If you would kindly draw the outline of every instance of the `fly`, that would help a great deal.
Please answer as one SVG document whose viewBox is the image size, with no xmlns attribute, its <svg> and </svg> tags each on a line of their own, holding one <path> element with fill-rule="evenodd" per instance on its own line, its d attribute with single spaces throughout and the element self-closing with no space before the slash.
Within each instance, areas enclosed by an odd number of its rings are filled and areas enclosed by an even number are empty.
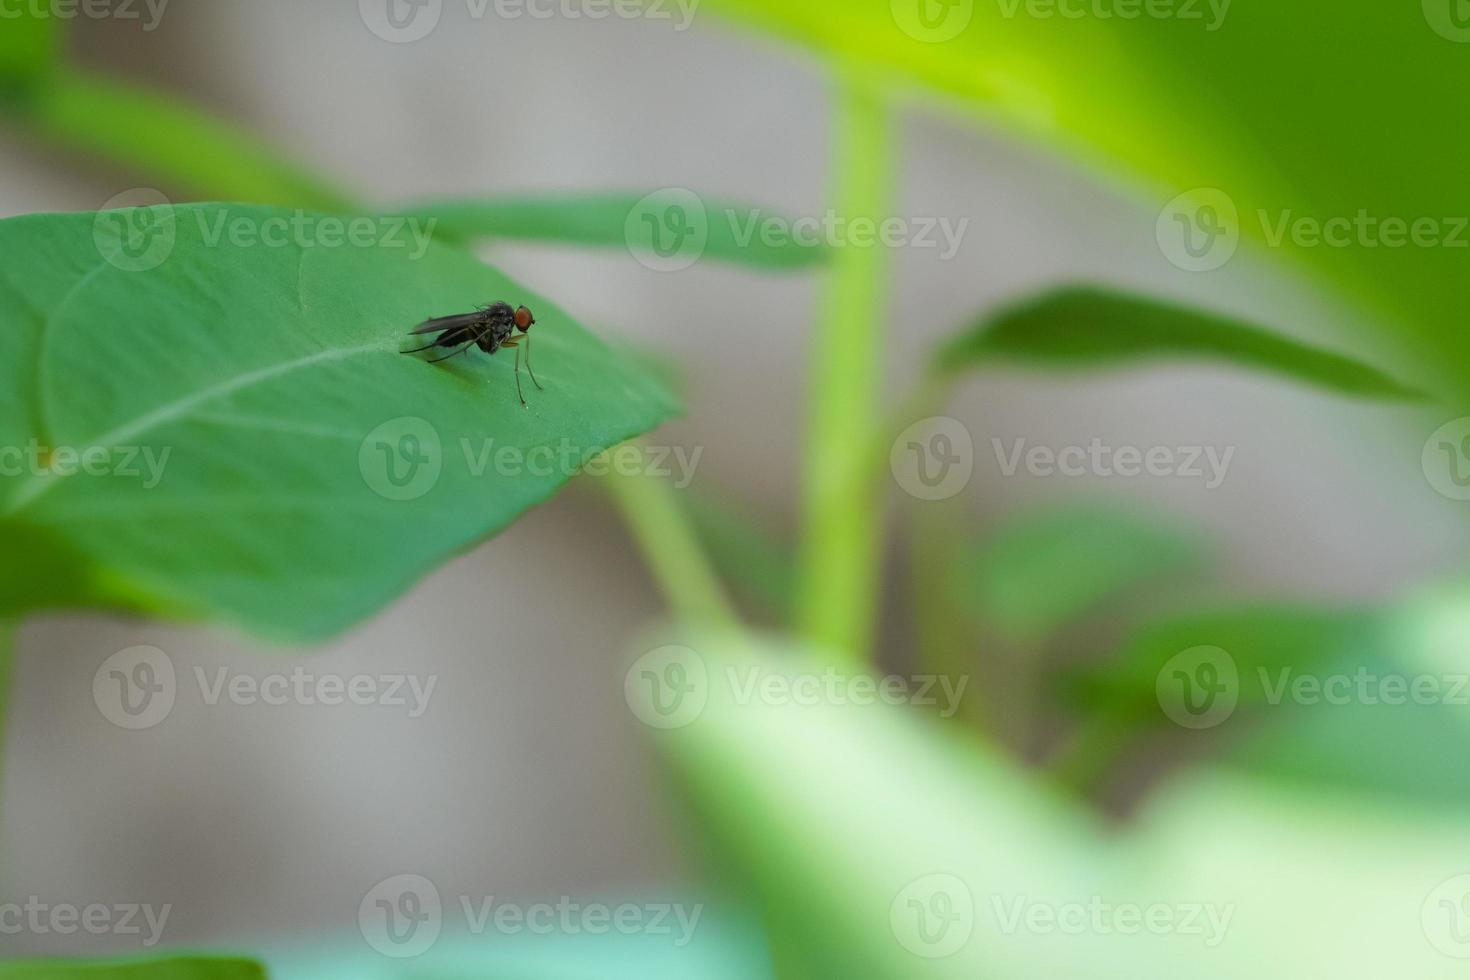
<svg viewBox="0 0 1470 980">
<path fill-rule="evenodd" d="M 408 354 L 439 348 L 457 348 L 448 354 L 428 360 L 431 364 L 455 357 L 475 346 L 492 355 L 501 348 L 510 347 L 516 349 L 515 372 L 517 394 L 523 407 L 527 405 L 521 391 L 519 372 L 520 364 L 520 344 L 524 341 L 527 368 L 537 388 L 544 391 L 531 368 L 529 330 L 536 322 L 529 308 L 523 305 L 513 309 L 507 302 L 493 302 L 470 313 L 436 318 L 425 321 L 412 331 L 413 335 L 438 334 L 437 338 L 426 346 L 402 352 Z"/>
</svg>

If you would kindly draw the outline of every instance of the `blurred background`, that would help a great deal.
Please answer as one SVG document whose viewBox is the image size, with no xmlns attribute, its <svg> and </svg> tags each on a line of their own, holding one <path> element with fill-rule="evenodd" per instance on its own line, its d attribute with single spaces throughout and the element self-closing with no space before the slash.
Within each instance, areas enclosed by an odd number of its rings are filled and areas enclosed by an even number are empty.
<svg viewBox="0 0 1470 980">
<path fill-rule="evenodd" d="M 694 895 L 736 909 L 741 885 L 705 852 L 624 693 L 623 676 L 662 611 L 657 593 L 605 499 L 579 482 L 493 540 L 456 559 L 372 620 L 318 649 L 272 648 L 231 632 L 76 614 L 29 618 L 19 633 L 4 769 L 0 896 L 173 905 L 164 946 L 293 950 L 326 936 L 358 950 L 358 903 L 385 877 L 424 874 L 446 895 L 494 895 L 525 903 L 563 896 Z M 385 209 L 424 199 L 684 188 L 789 215 L 820 215 L 829 205 L 831 90 L 827 67 L 812 53 L 697 9 L 690 24 L 641 18 L 473 16 L 453 2 L 429 37 L 402 45 L 376 37 L 352 3 L 174 1 L 151 31 L 130 20 L 78 18 L 69 28 L 73 60 L 178 95 L 254 133 L 359 198 Z M 997 367 L 967 379 L 943 412 L 966 427 L 975 445 L 974 479 L 941 510 L 979 540 L 1029 514 L 1086 503 L 1208 541 L 1212 566 L 1169 581 L 1170 596 L 1220 603 L 1260 599 L 1344 607 L 1387 601 L 1457 569 L 1470 542 L 1460 504 L 1433 491 L 1420 465 L 1425 436 L 1450 417 L 1441 410 L 1354 400 L 1228 366 L 1164 361 L 1075 376 Z M 969 219 L 959 248 L 893 251 L 883 387 L 896 406 L 943 340 L 1020 297 L 1074 281 L 1113 285 L 1235 315 L 1396 371 L 1405 354 L 1351 303 L 1249 243 L 1227 266 L 1204 275 L 1176 268 L 1155 241 L 1160 210 L 1173 195 L 1103 176 L 1076 157 L 1038 146 L 941 100 L 905 99 L 894 113 L 896 215 Z M 772 274 L 706 261 L 672 274 L 648 269 L 626 251 L 503 242 L 484 246 L 484 257 L 601 331 L 655 352 L 678 366 L 688 415 L 657 433 L 658 443 L 703 449 L 688 495 L 720 502 L 789 545 L 796 535 L 809 350 L 823 279 L 808 270 Z M 178 670 L 263 676 L 304 664 L 322 673 L 433 675 L 438 687 L 421 718 L 390 706 L 208 705 L 185 691 L 165 723 L 140 732 L 118 729 L 93 704 L 93 674 L 109 655 L 145 643 L 165 650 Z M 178 201 L 190 192 L 48 144 L 14 126 L 0 129 L 0 215 L 96 209 L 128 188 L 151 186 Z M 1096 437 L 1111 445 L 1234 447 L 1228 477 L 1216 488 L 1197 480 L 1005 475 L 991 442 L 1083 446 Z M 1103 657 L 1121 640 L 1131 616 L 1167 604 L 1145 589 L 1130 608 L 1095 608 L 1048 648 L 1047 665 Z M 911 628 L 914 594 L 894 583 L 881 591 L 879 659 L 887 669 L 909 673 L 922 656 Z M 1153 747 L 1095 795 L 1104 813 L 1124 818 L 1186 750 Z M 983 722 L 952 721 L 990 734 L 1034 764 L 1062 738 L 1055 715 L 1008 721 L 1006 697 Z M 129 936 L 25 935 L 0 937 L 7 957 L 138 953 Z M 1012 649 L 980 625 L 963 652 L 966 673 L 1008 677 Z M 897 521 L 884 561 L 896 584 L 910 561 L 913 527 Z M 886 512 L 927 507 L 890 482 Z"/>
</svg>

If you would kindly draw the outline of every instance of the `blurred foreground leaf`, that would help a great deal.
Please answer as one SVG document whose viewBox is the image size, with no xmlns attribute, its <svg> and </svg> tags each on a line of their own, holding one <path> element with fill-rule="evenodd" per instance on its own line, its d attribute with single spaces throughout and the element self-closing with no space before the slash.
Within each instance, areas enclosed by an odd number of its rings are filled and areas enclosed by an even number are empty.
<svg viewBox="0 0 1470 980">
<path fill-rule="evenodd" d="M 224 619 L 285 640 L 332 634 L 371 614 L 445 559 L 491 534 L 552 494 L 594 454 L 657 425 L 677 408 L 663 386 L 554 306 L 464 252 L 383 228 L 356 244 L 322 216 L 248 206 L 194 205 L 91 214 L 26 216 L 0 223 L 0 389 L 0 539 L 0 581 L 24 586 L 3 594 L 6 612 L 100 604 Z M 529 408 L 517 403 L 510 350 L 491 359 L 478 352 L 435 365 L 398 353 L 408 330 L 427 317 L 461 312 L 496 298 L 527 303 L 537 311 L 535 359 L 544 392 L 522 372 Z"/>
<path fill-rule="evenodd" d="M 260 964 L 246 959 L 177 956 L 113 961 L 61 960 L 0 962 L 0 980 L 264 980 L 266 973 Z"/>
<path fill-rule="evenodd" d="M 936 361 L 941 370 L 954 372 L 998 361 L 1022 363 L 1047 368 L 1097 368 L 1167 359 L 1206 359 L 1274 373 L 1345 395 L 1418 401 L 1424 395 L 1391 379 L 1374 368 L 1340 355 L 1313 348 L 1235 319 L 1141 296 L 1080 287 L 1049 293 L 985 319 L 941 350 Z"/>
<path fill-rule="evenodd" d="M 776 947 L 791 954 L 790 975 L 905 980 L 932 978 L 1012 980 L 1065 976 L 1126 980 L 1149 976 L 1226 980 L 1327 975 L 1353 980 L 1444 975 L 1435 891 L 1449 891 L 1470 860 L 1470 835 L 1461 822 L 1427 820 L 1408 812 L 1350 815 L 1330 803 L 1223 780 L 1179 785 L 1131 831 L 1105 835 L 1007 764 L 900 709 L 847 702 L 787 703 L 768 694 L 745 697 L 746 681 L 826 675 L 827 664 L 794 651 L 759 649 L 736 639 L 708 638 L 685 664 L 701 711 L 678 708 L 683 725 L 654 735 L 686 783 L 710 833 L 745 870 L 762 895 Z"/>
<path fill-rule="evenodd" d="M 771 270 L 800 269 L 824 263 L 827 250 L 785 234 L 767 234 L 765 226 L 786 230 L 794 226 L 789 219 L 762 208 L 707 199 L 691 191 L 676 189 L 649 194 L 587 194 L 493 200 L 435 201 L 404 208 L 401 212 L 434 221 L 437 232 L 459 239 L 488 238 L 625 249 L 656 266 L 666 261 L 676 268 L 703 258 Z"/>
</svg>

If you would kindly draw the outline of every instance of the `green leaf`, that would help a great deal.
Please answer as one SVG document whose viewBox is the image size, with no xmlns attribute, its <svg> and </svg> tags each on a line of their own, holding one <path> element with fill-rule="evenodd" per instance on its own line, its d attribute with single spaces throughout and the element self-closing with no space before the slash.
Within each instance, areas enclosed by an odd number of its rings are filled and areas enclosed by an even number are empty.
<svg viewBox="0 0 1470 980">
<path fill-rule="evenodd" d="M 1082 671 L 1079 689 L 1089 709 L 1114 717 L 1127 717 L 1144 726 L 1168 726 L 1171 720 L 1161 708 L 1159 697 L 1160 675 L 1177 655 L 1199 647 L 1218 648 L 1227 654 L 1237 680 L 1234 695 L 1245 710 L 1268 703 L 1279 671 L 1283 668 L 1312 671 L 1354 652 L 1380 650 L 1384 645 L 1383 623 L 1379 611 L 1283 604 L 1248 606 L 1220 611 L 1181 614 L 1159 619 L 1138 630 L 1112 663 Z"/>
<path fill-rule="evenodd" d="M 18 117 L 35 137 L 132 170 L 164 186 L 215 198 L 339 211 L 349 207 L 343 195 L 260 144 L 256 137 L 170 96 L 110 77 L 69 70 L 57 73 L 48 85 L 26 104 Z"/>
<path fill-rule="evenodd" d="M 1285 695 L 1279 704 L 1260 713 L 1266 724 L 1220 758 L 1221 767 L 1258 779 L 1301 787 L 1463 809 L 1470 800 L 1470 770 L 1462 762 L 1470 748 L 1470 723 L 1464 708 L 1470 697 L 1470 676 L 1463 659 L 1466 638 L 1470 636 L 1470 610 L 1460 586 L 1410 602 L 1387 617 L 1377 633 L 1382 642 L 1325 664 L 1296 667 L 1272 681 Z"/>
<path fill-rule="evenodd" d="M 253 206 L 208 204 L 91 214 L 27 216 L 0 222 L 0 501 L 0 581 L 29 583 L 4 597 L 7 612 L 98 604 L 224 619 L 285 640 L 325 637 L 371 614 L 451 555 L 492 534 L 553 493 L 593 455 L 659 424 L 677 409 L 668 391 L 632 360 L 592 336 L 563 311 L 464 252 L 370 222 L 349 238 L 336 218 Z M 536 310 L 534 361 L 544 392 L 522 374 L 528 408 L 518 403 L 511 350 L 490 359 L 477 351 L 438 365 L 398 353 L 416 323 L 501 298 Z"/>
<path fill-rule="evenodd" d="M 29 96 L 44 82 L 46 76 L 56 63 L 61 49 L 61 25 L 57 18 L 40 13 L 35 5 L 18 5 L 6 13 L 0 33 L 0 99 Z"/>
<path fill-rule="evenodd" d="M 1385 627 L 1379 611 L 1284 605 L 1247 606 L 1220 611 L 1178 614 L 1156 620 L 1136 630 L 1112 662 L 1070 671 L 1057 684 L 1080 714 L 1080 723 L 1051 764 L 1058 781 L 1079 791 L 1096 787 L 1126 758 L 1141 751 L 1142 738 L 1158 739 L 1163 732 L 1187 738 L 1215 739 L 1222 733 L 1236 737 L 1259 723 L 1267 708 L 1278 710 L 1281 671 L 1316 671 L 1340 658 L 1369 655 L 1385 647 Z"/>
<path fill-rule="evenodd" d="M 1048 368 L 1092 368 L 1168 358 L 1212 360 L 1277 374 L 1345 395 L 1414 400 L 1424 395 L 1395 381 L 1374 368 L 1338 354 L 1313 348 L 1235 319 L 1145 297 L 1083 286 L 1051 292 L 987 318 L 940 350 L 936 363 L 942 371 L 956 372 L 1001 360 Z"/>
<path fill-rule="evenodd" d="M 704 695 L 703 711 L 674 715 L 687 724 L 654 736 L 690 789 L 704 828 L 758 888 L 775 946 L 794 955 L 789 976 L 1019 980 L 1037 977 L 1271 977 L 1328 976 L 1367 980 L 1385 976 L 1445 976 L 1445 959 L 1426 938 L 1419 911 L 1434 885 L 1470 867 L 1470 838 L 1463 824 L 1400 811 L 1344 815 L 1339 804 L 1218 777 L 1177 784 L 1132 826 L 1103 831 L 991 751 L 956 740 L 956 729 L 926 724 L 907 710 L 829 698 L 792 702 L 737 693 L 753 677 L 758 681 L 829 676 L 828 664 L 793 649 L 766 649 L 733 639 L 705 638 L 678 676 Z M 1170 916 L 1171 927 L 1143 926 L 1157 914 Z"/>
<path fill-rule="evenodd" d="M 1132 176 L 1148 212 L 1163 214 L 1170 199 L 1197 188 L 1217 188 L 1228 197 L 1241 237 L 1325 276 L 1356 307 L 1376 316 L 1382 344 L 1404 351 L 1435 391 L 1470 398 L 1470 335 L 1463 329 L 1470 187 L 1461 162 L 1470 157 L 1470 103 L 1461 97 L 1470 32 L 1455 25 L 1451 3 L 1359 4 L 1348 17 L 1327 0 L 1283 0 L 1271 3 L 1170 3 L 1158 14 L 1097 16 L 1092 8 L 1043 3 L 930 3 L 917 0 L 709 0 L 700 11 L 727 14 L 846 59 L 859 59 L 900 93 L 916 81 L 1075 158 Z M 1276 232 L 1286 222 L 1355 220 L 1360 212 L 1373 221 L 1432 222 L 1436 244 L 1425 245 L 1353 231 L 1342 247 Z M 1394 65 L 1346 96 L 1342 80 L 1362 77 L 1365 65 Z"/>
<path fill-rule="evenodd" d="M 0 980 L 264 980 L 266 973 L 260 964 L 246 959 L 181 956 L 105 961 L 73 960 L 21 961 L 0 962 Z"/>
<path fill-rule="evenodd" d="M 828 250 L 785 235 L 764 235 L 763 224 L 774 220 L 772 227 L 792 228 L 791 220 L 759 207 L 709 199 L 680 188 L 648 194 L 586 194 L 549 197 L 427 202 L 400 210 L 436 222 L 436 232 L 459 239 L 488 238 L 625 249 L 657 263 L 657 252 L 650 255 L 649 220 L 659 227 L 664 247 L 675 252 L 687 241 L 687 250 L 673 261 L 707 259 L 771 270 L 795 270 L 823 264 Z"/>
<path fill-rule="evenodd" d="M 703 695 L 701 712 L 674 705 L 684 725 L 654 735 L 691 791 L 702 826 L 758 889 L 776 948 L 791 951 L 793 976 L 1018 980 L 1059 976 L 1237 978 L 1314 976 L 1319 963 L 1344 980 L 1440 975 L 1445 961 L 1421 928 L 1420 909 L 1435 883 L 1460 872 L 1470 856 L 1470 838 L 1461 822 L 1425 820 L 1407 812 L 1344 815 L 1338 804 L 1219 778 L 1176 785 L 1133 826 L 1102 830 L 993 753 L 955 739 L 955 729 L 925 724 L 910 711 L 834 698 L 795 702 L 738 693 L 748 682 L 830 676 L 827 663 L 795 650 L 761 648 L 737 639 L 706 637 L 679 676 Z M 1144 928 L 1150 909 L 1172 917 L 1174 928 Z"/>
<path fill-rule="evenodd" d="M 1196 544 L 1181 533 L 1132 513 L 1092 507 L 1022 515 L 982 542 L 968 560 L 963 560 L 956 586 L 974 616 L 1016 639 L 1036 641 L 1108 600 L 1149 581 L 1180 572 L 1197 563 Z"/>
</svg>

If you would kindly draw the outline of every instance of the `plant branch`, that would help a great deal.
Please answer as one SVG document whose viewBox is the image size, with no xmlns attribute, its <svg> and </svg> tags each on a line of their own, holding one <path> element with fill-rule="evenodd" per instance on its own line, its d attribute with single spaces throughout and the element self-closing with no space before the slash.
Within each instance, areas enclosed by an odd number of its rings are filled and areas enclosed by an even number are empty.
<svg viewBox="0 0 1470 980">
<path fill-rule="evenodd" d="M 688 516 L 668 483 L 661 479 L 646 475 L 631 476 L 618 474 L 615 469 L 604 480 L 648 566 L 676 615 L 685 621 L 721 628 L 738 628 L 738 620 L 718 578 L 709 564 Z"/>
<path fill-rule="evenodd" d="M 887 297 L 886 253 L 876 243 L 860 247 L 849 243 L 834 250 L 823 317 L 814 336 L 804 480 L 804 534 L 799 559 L 797 626 L 810 641 L 862 663 L 868 659 L 874 627 L 882 536 L 878 487 L 868 464 L 872 434 L 879 425 L 878 403 Z M 861 217 L 881 222 L 888 200 L 890 181 L 889 113 L 879 85 L 859 66 L 843 64 L 837 74 L 832 166 L 835 209 L 850 222 Z"/>
</svg>

